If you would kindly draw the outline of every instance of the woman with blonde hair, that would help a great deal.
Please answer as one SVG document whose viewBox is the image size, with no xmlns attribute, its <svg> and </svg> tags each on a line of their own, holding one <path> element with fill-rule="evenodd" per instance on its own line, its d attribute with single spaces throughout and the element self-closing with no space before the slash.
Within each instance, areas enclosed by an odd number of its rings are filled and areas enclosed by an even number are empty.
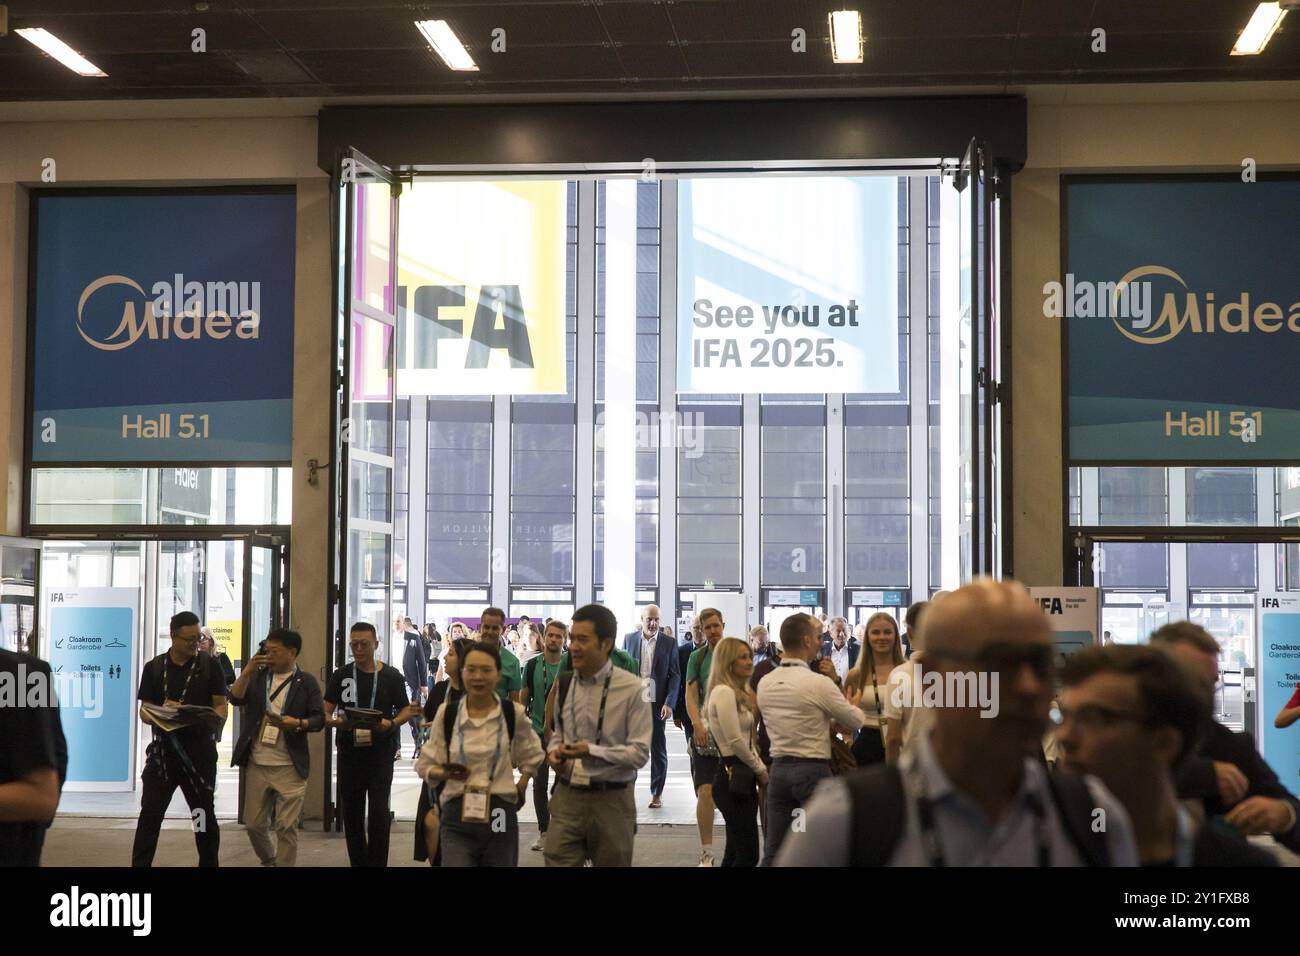
<svg viewBox="0 0 1300 956">
<path fill-rule="evenodd" d="M 712 784 L 713 798 L 726 823 L 726 849 L 721 867 L 756 867 L 759 861 L 757 786 L 767 783 L 767 772 L 754 746 L 755 696 L 748 683 L 754 668 L 750 646 L 740 638 L 729 637 L 719 640 L 713 651 L 703 717 L 722 758 Z"/>
<path fill-rule="evenodd" d="M 843 684 L 846 697 L 852 690 L 862 694 L 861 708 L 868 716 L 868 723 L 862 727 L 853 743 L 853 753 L 859 768 L 882 762 L 887 758 L 885 740 L 887 729 L 884 708 L 890 688 L 889 677 L 894 667 L 905 663 L 897 623 L 891 614 L 882 611 L 871 615 L 864 627 L 864 638 L 857 666 L 850 670 Z"/>
</svg>

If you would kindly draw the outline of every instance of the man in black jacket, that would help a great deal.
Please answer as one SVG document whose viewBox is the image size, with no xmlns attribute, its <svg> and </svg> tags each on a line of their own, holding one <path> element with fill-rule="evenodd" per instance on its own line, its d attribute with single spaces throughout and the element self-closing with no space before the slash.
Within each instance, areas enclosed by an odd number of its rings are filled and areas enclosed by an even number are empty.
<svg viewBox="0 0 1300 956">
<path fill-rule="evenodd" d="M 404 648 L 402 668 L 410 700 L 423 703 L 429 692 L 428 674 L 429 670 L 429 659 L 420 633 L 409 617 L 404 619 Z M 409 724 L 415 752 L 412 757 L 417 756 L 420 744 L 418 719 L 412 719 Z"/>
<path fill-rule="evenodd" d="M 20 866 L 39 867 L 46 830 L 55 814 L 66 775 L 68 758 L 55 691 L 55 683 L 48 663 L 32 656 L 0 649 L 0 685 L 7 684 L 19 695 L 37 696 L 35 700 L 23 700 L 24 706 L 0 706 L 0 867 Z"/>
<path fill-rule="evenodd" d="M 1207 716 L 1195 751 L 1180 765 L 1176 778 L 1179 798 L 1202 800 L 1207 816 L 1220 817 L 1246 835 L 1269 833 L 1280 843 L 1295 852 L 1300 852 L 1300 803 L 1291 795 L 1257 751 L 1252 736 L 1234 732 Z M 1218 643 L 1202 627 L 1183 621 L 1166 625 L 1151 634 L 1151 643 L 1180 657 L 1202 674 L 1211 693 L 1218 679 Z"/>
<path fill-rule="evenodd" d="M 693 781 L 694 781 L 694 759 L 693 750 L 690 745 L 693 734 L 693 727 L 686 704 L 686 682 L 684 677 L 691 654 L 705 643 L 703 631 L 697 617 L 693 622 L 689 638 L 682 641 L 676 648 L 681 678 L 673 706 L 673 725 L 684 730 L 687 742 L 688 757 L 690 761 Z"/>
<path fill-rule="evenodd" d="M 230 690 L 230 701 L 243 709 L 243 729 L 234 749 L 232 764 L 245 769 L 244 820 L 252 847 L 264 866 L 295 866 L 298 821 L 305 795 L 310 762 L 307 734 L 324 728 L 324 712 L 321 688 L 314 676 L 301 670 L 295 663 L 303 643 L 300 634 L 288 629 L 274 629 L 268 635 L 262 652 L 251 658 Z M 271 804 L 275 803 L 275 843 L 269 838 Z"/>
</svg>

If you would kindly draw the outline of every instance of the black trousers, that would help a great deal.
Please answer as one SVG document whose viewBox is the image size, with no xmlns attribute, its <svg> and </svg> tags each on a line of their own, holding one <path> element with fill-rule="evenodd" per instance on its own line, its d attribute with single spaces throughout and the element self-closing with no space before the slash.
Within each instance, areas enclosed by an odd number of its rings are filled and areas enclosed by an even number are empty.
<svg viewBox="0 0 1300 956">
<path fill-rule="evenodd" d="M 732 794 L 725 765 L 721 760 L 711 788 L 715 804 L 722 814 L 726 825 L 726 846 L 721 867 L 757 867 L 760 857 L 758 822 L 757 787 L 752 787 L 748 795 L 738 796 Z"/>
<path fill-rule="evenodd" d="M 338 794 L 350 865 L 354 867 L 387 867 L 388 861 L 390 826 L 390 799 L 394 762 L 390 749 L 385 747 L 381 750 L 365 753 L 370 748 L 338 750 Z"/>
<path fill-rule="evenodd" d="M 544 758 L 533 779 L 533 796 L 535 811 L 539 830 L 542 834 L 547 831 L 550 819 L 548 786 L 550 771 L 549 764 Z"/>
<path fill-rule="evenodd" d="M 132 867 L 152 867 L 164 817 L 175 791 L 179 786 L 191 812 L 191 822 L 199 857 L 199 867 L 217 867 L 219 862 L 220 833 L 214 805 L 214 791 L 217 772 L 217 753 L 214 745 L 209 753 L 189 754 L 194 773 L 200 778 L 200 785 L 196 787 L 180 758 L 160 741 L 153 744 L 142 775 L 142 801 L 132 851 Z"/>
<path fill-rule="evenodd" d="M 662 794 L 666 784 L 666 780 L 668 759 L 666 741 L 666 721 L 660 719 L 659 715 L 662 709 L 661 705 L 655 708 L 652 717 L 652 733 L 650 789 L 652 795 L 657 796 Z"/>
</svg>

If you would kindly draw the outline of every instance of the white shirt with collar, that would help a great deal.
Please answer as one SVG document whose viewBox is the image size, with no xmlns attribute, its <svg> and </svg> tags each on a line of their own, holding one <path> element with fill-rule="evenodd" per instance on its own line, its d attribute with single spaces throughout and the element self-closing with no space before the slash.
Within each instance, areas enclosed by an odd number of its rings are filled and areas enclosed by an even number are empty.
<svg viewBox="0 0 1300 956">
<path fill-rule="evenodd" d="M 430 736 L 418 755 L 415 765 L 416 774 L 424 780 L 432 766 L 461 762 L 462 733 L 466 765 L 472 769 L 468 783 L 474 786 L 489 786 L 491 795 L 513 799 L 516 793 L 515 768 L 534 776 L 544 758 L 541 743 L 521 705 L 512 701 L 509 705 L 515 708 L 515 729 L 512 741 L 509 736 L 499 698 L 489 714 L 475 718 L 469 716 L 463 696 L 454 701 L 458 711 L 449 747 L 445 735 L 446 702 L 439 707 L 432 723 Z M 448 801 L 464 795 L 465 782 L 447 778 L 442 793 L 442 801 Z M 495 754 L 496 772 L 488 782 Z"/>
<path fill-rule="evenodd" d="M 648 763 L 654 719 L 642 696 L 643 683 L 637 676 L 614 666 L 612 660 L 608 661 L 591 679 L 582 678 L 574 669 L 565 700 L 555 699 L 555 728 L 549 748 L 556 751 L 563 744 L 588 743 L 589 755 L 582 758 L 584 770 L 591 780 L 605 782 L 633 782 L 636 778 L 637 770 Z M 607 677 L 610 683 L 599 743 L 595 740 L 601 700 Z"/>
<path fill-rule="evenodd" d="M 772 757 L 792 757 L 829 760 L 831 756 L 829 728 L 832 721 L 855 729 L 867 723 L 866 713 L 850 705 L 834 682 L 820 673 L 814 673 L 805 661 L 786 658 L 775 670 L 765 676 L 758 686 L 758 703 L 771 744 L 770 750 Z"/>
<path fill-rule="evenodd" d="M 1048 789 L 1047 770 L 1039 761 L 1026 757 L 1021 785 L 999 820 L 991 822 L 976 801 L 953 783 L 936 758 L 928 733 L 917 737 L 912 750 L 900 759 L 906 803 L 905 822 L 888 866 L 927 866 L 931 863 L 924 844 L 914 787 L 919 779 L 933 807 L 934 822 L 945 866 L 1011 866 L 1032 867 L 1038 865 L 1037 806 L 1043 807 L 1043 833 L 1049 849 L 1050 866 L 1083 866 L 1083 860 L 1067 832 Z M 843 779 L 823 780 L 807 805 L 805 830 L 788 835 L 776 860 L 776 866 L 849 866 L 853 824 L 851 798 Z M 1137 866 L 1138 860 L 1131 822 L 1119 801 L 1093 776 L 1084 777 L 1095 808 L 1105 813 L 1107 846 L 1112 866 Z"/>
<path fill-rule="evenodd" d="M 648 636 L 641 632 L 637 632 L 642 641 L 640 655 L 640 674 L 643 679 L 650 677 L 652 673 L 654 658 L 658 635 Z"/>
<path fill-rule="evenodd" d="M 832 641 L 831 650 L 831 657 L 834 668 L 842 684 L 850 668 L 850 647 L 848 641 L 841 647 L 837 649 Z"/>
</svg>

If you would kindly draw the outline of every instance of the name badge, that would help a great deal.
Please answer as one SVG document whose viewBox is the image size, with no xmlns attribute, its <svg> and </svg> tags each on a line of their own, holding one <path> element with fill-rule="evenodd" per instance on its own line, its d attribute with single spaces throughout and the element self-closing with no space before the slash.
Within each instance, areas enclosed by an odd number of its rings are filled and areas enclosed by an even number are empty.
<svg viewBox="0 0 1300 956">
<path fill-rule="evenodd" d="M 264 717 L 260 739 L 260 742 L 263 746 L 274 747 L 278 745 L 280 737 L 280 728 L 272 724 Z"/>
<path fill-rule="evenodd" d="M 572 786 L 583 787 L 591 786 L 591 779 L 585 768 L 583 760 L 579 758 L 574 760 L 569 782 Z"/>
<path fill-rule="evenodd" d="M 477 823 L 489 823 L 490 791 L 483 787 L 466 787 L 462 801 L 462 811 L 461 816 L 462 822 Z"/>
<path fill-rule="evenodd" d="M 359 728 L 354 731 L 353 740 L 354 747 L 368 747 L 372 745 L 372 731 L 368 728 Z"/>
</svg>

